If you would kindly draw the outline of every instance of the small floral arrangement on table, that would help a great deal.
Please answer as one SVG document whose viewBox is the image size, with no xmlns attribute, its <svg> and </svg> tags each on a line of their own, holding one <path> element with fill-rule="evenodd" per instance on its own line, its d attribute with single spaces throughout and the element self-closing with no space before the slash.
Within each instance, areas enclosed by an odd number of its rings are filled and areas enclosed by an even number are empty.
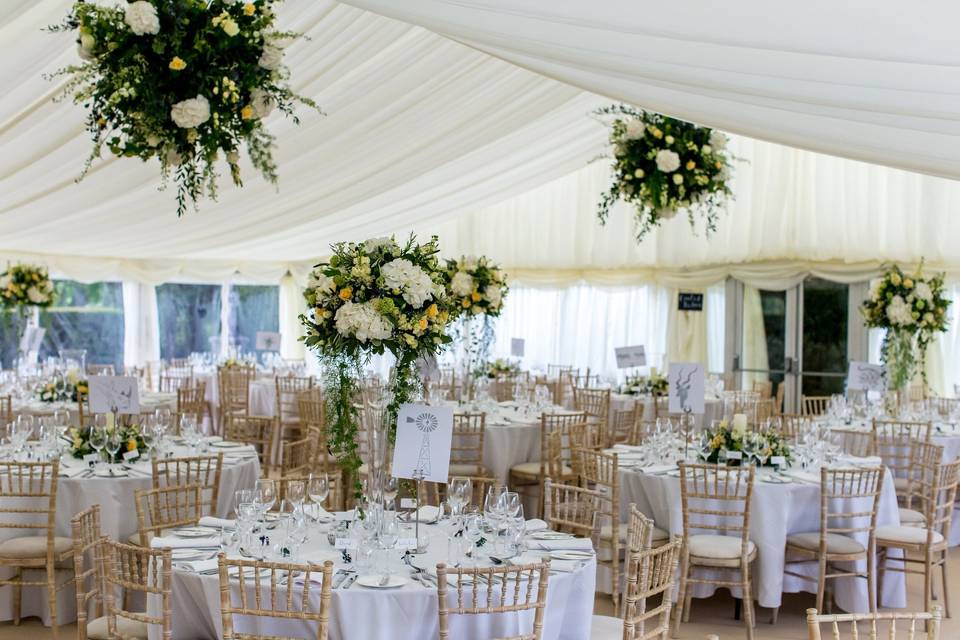
<svg viewBox="0 0 960 640">
<path fill-rule="evenodd" d="M 132 451 L 138 451 L 142 456 L 147 450 L 139 425 L 113 427 L 121 429 L 121 435 L 123 444 L 111 462 L 121 462 L 125 453 Z M 75 458 L 81 458 L 96 451 L 89 443 L 90 434 L 92 427 L 69 427 L 68 434 L 70 445 L 69 452 Z"/>
<path fill-rule="evenodd" d="M 704 438 L 707 445 L 705 450 L 700 453 L 705 455 L 706 462 L 717 463 L 721 461 L 721 451 L 727 451 L 741 452 L 745 454 L 749 451 L 756 457 L 764 461 L 769 465 L 772 457 L 782 456 L 788 464 L 791 459 L 790 448 L 783 436 L 777 430 L 769 429 L 757 431 L 748 431 L 745 418 L 741 420 L 735 420 L 733 426 L 726 420 L 721 421 L 715 428 L 706 431 Z"/>
<path fill-rule="evenodd" d="M 106 146 L 117 157 L 157 158 L 165 182 L 172 172 L 178 188 L 178 215 L 185 213 L 187 198 L 195 205 L 205 193 L 216 198 L 218 161 L 225 156 L 234 184 L 242 187 L 239 149 L 245 143 L 251 165 L 270 183 L 277 183 L 277 167 L 272 156 L 273 137 L 264 126 L 264 120 L 276 108 L 298 123 L 294 108 L 297 102 L 319 110 L 313 100 L 295 94 L 288 85 L 289 72 L 283 63 L 283 50 L 301 34 L 277 30 L 274 8 L 281 0 L 234 1 L 230 0 L 138 0 L 113 7 L 77 0 L 63 23 L 49 27 L 52 32 L 76 31 L 80 63 L 62 68 L 50 76 L 69 78 L 63 94 L 88 109 L 86 127 L 95 144 L 80 179 Z"/>
<path fill-rule="evenodd" d="M 669 391 L 669 385 L 668 378 L 656 372 L 652 372 L 649 376 L 642 375 L 628 376 L 620 389 L 620 393 L 628 395 L 638 395 L 643 394 L 661 396 L 667 395 Z"/>
<path fill-rule="evenodd" d="M 947 312 L 952 302 L 943 296 L 944 273 L 927 278 L 923 276 L 922 263 L 913 275 L 907 275 L 896 265 L 892 266 L 881 279 L 872 282 L 869 297 L 861 307 L 866 327 L 886 329 L 881 352 L 890 376 L 890 385 L 895 389 L 905 389 L 919 368 L 922 378 L 926 380 L 925 364 L 926 350 L 936 334 L 946 330 L 948 323 Z"/>
<path fill-rule="evenodd" d="M 50 403 L 64 401 L 68 399 L 73 402 L 79 402 L 81 398 L 85 397 L 89 391 L 87 380 L 78 380 L 71 382 L 68 378 L 58 391 L 58 386 L 55 381 L 48 381 L 44 383 L 39 392 L 38 397 L 41 402 Z"/>
<path fill-rule="evenodd" d="M 17 264 L 8 267 L 0 276 L 0 302 L 8 309 L 24 310 L 28 307 L 37 307 L 44 308 L 52 305 L 55 297 L 53 284 L 46 268 L 33 265 Z"/>
<path fill-rule="evenodd" d="M 475 373 L 478 377 L 485 377 L 493 379 L 501 377 L 508 377 L 521 373 L 520 365 L 503 358 L 499 358 L 482 364 Z"/>
<path fill-rule="evenodd" d="M 601 223 L 605 222 L 614 203 L 619 200 L 634 205 L 638 242 L 663 220 L 673 218 L 679 210 L 686 210 L 690 224 L 694 226 L 697 213 L 704 218 L 708 232 L 714 231 L 722 205 L 732 194 L 729 185 L 732 155 L 725 151 L 727 137 L 718 131 L 666 116 L 641 110 L 625 105 L 615 105 L 597 110 L 598 115 L 615 116 L 611 126 L 609 140 L 613 150 L 613 183 L 601 199 L 598 214 Z"/>
</svg>

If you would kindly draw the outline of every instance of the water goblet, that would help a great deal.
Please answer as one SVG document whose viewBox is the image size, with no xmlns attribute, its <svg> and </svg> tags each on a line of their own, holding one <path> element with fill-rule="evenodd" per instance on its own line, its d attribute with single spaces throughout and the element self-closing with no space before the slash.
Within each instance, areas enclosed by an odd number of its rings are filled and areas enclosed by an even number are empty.
<svg viewBox="0 0 960 640">
<path fill-rule="evenodd" d="M 311 474 L 308 479 L 307 486 L 307 493 L 311 500 L 317 507 L 317 514 L 323 508 L 323 504 L 329 495 L 329 481 L 326 473 L 322 472 L 318 474 Z"/>
</svg>

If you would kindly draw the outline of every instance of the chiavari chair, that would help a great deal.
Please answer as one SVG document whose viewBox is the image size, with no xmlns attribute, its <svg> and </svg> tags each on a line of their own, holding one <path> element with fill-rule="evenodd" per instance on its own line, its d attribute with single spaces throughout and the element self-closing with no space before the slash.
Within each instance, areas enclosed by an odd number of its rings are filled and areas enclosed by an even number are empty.
<svg viewBox="0 0 960 640">
<path fill-rule="evenodd" d="M 910 466 L 915 454 L 915 448 L 921 443 L 929 443 L 931 435 L 931 424 L 927 422 L 917 422 L 874 420 L 872 428 L 873 434 L 873 453 L 881 458 L 884 465 L 889 468 L 894 477 L 894 482 L 898 498 L 903 498 L 909 494 L 916 470 Z"/>
<path fill-rule="evenodd" d="M 899 638 L 896 631 L 899 622 L 903 621 L 906 626 L 905 632 L 907 640 L 919 639 L 918 627 L 927 626 L 926 640 L 939 640 L 941 628 L 941 610 L 939 606 L 935 606 L 930 613 L 888 612 L 827 615 L 819 614 L 817 609 L 807 609 L 808 640 L 823 640 L 821 633 L 821 625 L 829 625 L 830 640 L 841 640 L 841 623 L 850 623 L 851 639 L 866 638 L 872 640 L 880 638 L 885 626 L 888 638 Z"/>
<path fill-rule="evenodd" d="M 172 552 L 171 548 L 153 549 L 116 542 L 104 537 L 100 545 L 102 555 L 101 562 L 104 569 L 104 598 L 109 638 L 146 638 L 151 625 L 159 627 L 159 636 L 165 640 L 172 640 Z M 140 593 L 146 598 L 158 599 L 160 604 L 160 616 L 127 610 L 124 603 L 132 600 L 132 593 Z"/>
<path fill-rule="evenodd" d="M 809 396 L 803 395 L 801 404 L 802 408 L 802 414 L 806 416 L 816 416 L 823 415 L 826 411 L 829 405 L 830 400 L 830 396 Z"/>
<path fill-rule="evenodd" d="M 876 528 L 876 543 L 879 549 L 878 590 L 882 593 L 883 578 L 886 571 L 923 575 L 924 583 L 924 610 L 930 610 L 934 569 L 940 567 L 944 597 L 943 602 L 946 617 L 950 619 L 950 606 L 948 584 L 948 556 L 950 532 L 960 470 L 960 460 L 943 463 L 943 447 L 923 443 L 914 461 L 918 472 L 914 481 L 919 487 L 923 521 L 913 525 L 887 525 Z M 894 557 L 887 554 L 890 549 L 902 550 L 903 557 Z M 908 568 L 920 564 L 921 568 Z"/>
<path fill-rule="evenodd" d="M 167 530 L 185 526 L 196 525 L 203 515 L 202 487 L 198 484 L 190 485 L 175 485 L 146 490 L 137 490 L 134 495 L 138 526 L 138 532 L 130 537 L 131 544 L 148 548 L 153 537 L 161 536 Z"/>
<path fill-rule="evenodd" d="M 158 387 L 160 392 L 169 393 L 175 393 L 179 388 L 193 385 L 193 374 L 192 367 L 188 366 L 183 367 L 166 367 L 160 370 Z"/>
<path fill-rule="evenodd" d="M 768 399 L 772 397 L 772 382 L 768 380 L 760 381 L 755 380 L 752 384 L 752 391 L 753 391 L 759 394 L 760 399 Z"/>
<path fill-rule="evenodd" d="M 236 630 L 236 617 L 247 617 L 283 620 L 309 621 L 316 624 L 316 640 L 326 640 L 329 632 L 331 601 L 331 583 L 334 565 L 328 559 L 319 570 L 315 566 L 228 558 L 221 552 L 218 556 L 220 600 L 224 640 L 259 640 L 265 636 L 255 633 L 243 633 Z M 270 636 L 270 640 L 290 640 L 304 637 L 299 634 L 295 636 Z M 316 591 L 319 591 L 319 608 L 314 605 Z M 318 573 L 322 578 L 318 588 L 315 577 Z"/>
<path fill-rule="evenodd" d="M 874 455 L 874 449 L 875 441 L 873 432 L 854 428 L 832 428 L 830 432 L 832 439 L 836 445 L 840 447 L 844 454 L 857 457 L 868 457 Z"/>
<path fill-rule="evenodd" d="M 7 395 L 5 396 L 0 396 L 0 424 L 5 425 L 14 420 L 12 405 L 12 395 Z"/>
<path fill-rule="evenodd" d="M 555 387 L 553 391 L 554 403 L 559 406 L 567 406 L 567 398 L 572 398 L 573 390 L 576 380 L 579 376 L 579 369 L 571 368 L 558 371 Z"/>
<path fill-rule="evenodd" d="M 868 467 L 852 469 L 833 469 L 821 467 L 820 520 L 820 531 L 792 534 L 787 537 L 785 567 L 795 564 L 818 563 L 817 579 L 785 568 L 785 574 L 817 583 L 817 609 L 822 610 L 825 602 L 831 605 L 829 580 L 844 577 L 858 577 L 867 580 L 870 611 L 876 611 L 875 582 L 875 563 L 877 511 L 884 473 L 884 467 Z M 868 569 L 851 568 L 850 564 L 865 560 Z M 861 539 L 853 537 L 859 534 Z M 866 544 L 861 538 L 866 537 Z"/>
<path fill-rule="evenodd" d="M 486 426 L 486 413 L 454 413 L 453 430 L 449 470 L 450 475 L 473 475 L 486 476 L 488 472 L 483 462 L 483 450 Z"/>
<path fill-rule="evenodd" d="M 450 617 L 454 615 L 490 615 L 505 612 L 534 611 L 532 632 L 513 636 L 510 640 L 541 640 L 550 569 L 550 560 L 546 559 L 540 563 L 518 566 L 495 566 L 483 568 L 448 568 L 443 562 L 437 565 L 437 587 L 439 610 L 439 640 L 450 640 Z M 448 588 L 451 576 L 455 590 L 455 605 L 451 605 L 448 595 Z M 465 590 L 465 577 L 472 578 L 471 588 Z"/>
<path fill-rule="evenodd" d="M 910 467 L 918 481 L 910 483 L 902 500 L 903 504 L 899 509 L 900 525 L 924 527 L 926 522 L 925 509 L 926 492 L 929 488 L 930 482 L 923 479 L 924 472 L 931 473 L 925 469 L 928 459 L 934 459 L 938 462 L 944 458 L 944 448 L 938 444 L 920 442 L 915 444 L 911 450 Z"/>
<path fill-rule="evenodd" d="M 641 419 L 644 408 L 642 403 L 635 402 L 630 409 L 622 409 L 614 410 L 612 415 L 610 432 L 612 444 L 623 444 L 630 443 L 637 421 Z"/>
<path fill-rule="evenodd" d="M 198 381 L 194 384 L 183 385 L 176 389 L 177 397 L 177 404 L 176 411 L 178 418 L 184 415 L 192 415 L 196 419 L 198 426 L 202 426 L 203 422 L 204 416 L 210 414 L 210 408 L 206 398 L 206 383 L 202 381 Z"/>
<path fill-rule="evenodd" d="M 508 478 L 508 484 L 519 492 L 537 486 L 541 492 L 538 502 L 542 507 L 543 499 L 543 483 L 546 477 L 552 477 L 555 481 L 566 482 L 576 482 L 576 475 L 572 465 L 571 444 L 572 430 L 578 425 L 587 425 L 587 416 L 583 413 L 543 413 L 541 417 L 540 434 L 540 460 L 517 464 L 511 467 Z M 548 454 L 550 446 L 548 441 L 551 435 L 556 432 L 560 434 L 561 454 L 558 466 L 555 459 Z"/>
<path fill-rule="evenodd" d="M 220 367 L 217 373 L 217 379 L 219 395 L 220 421 L 224 424 L 232 418 L 248 416 L 249 411 L 249 394 L 250 384 L 254 376 L 254 371 L 246 367 Z"/>
<path fill-rule="evenodd" d="M 271 458 L 275 434 L 275 423 L 272 417 L 258 416 L 235 416 L 227 418 L 224 422 L 224 439 L 254 446 L 258 454 L 261 467 L 261 473 L 266 476 L 272 465 Z"/>
<path fill-rule="evenodd" d="M 618 458 L 617 453 L 607 453 L 589 449 L 578 449 L 573 453 L 581 459 L 580 473 L 584 486 L 597 491 L 603 496 L 597 516 L 600 523 L 599 535 L 596 544 L 598 551 L 597 564 L 609 566 L 611 570 L 611 593 L 614 607 L 619 607 L 620 585 L 620 556 L 626 541 L 628 528 L 620 520 L 620 494 Z M 608 551 L 610 557 L 604 561 L 598 553 L 604 549 Z"/>
<path fill-rule="evenodd" d="M 626 549 L 631 552 L 639 551 L 661 545 L 672 537 L 667 531 L 657 528 L 653 520 L 649 518 L 638 509 L 635 504 L 631 503 L 629 519 L 625 525 L 627 533 L 624 541 Z"/>
<path fill-rule="evenodd" d="M 680 564 L 680 584 L 674 621 L 674 634 L 678 634 L 680 623 L 688 621 L 692 602 L 691 585 L 705 584 L 741 590 L 744 602 L 744 617 L 748 640 L 753 640 L 755 619 L 750 572 L 750 566 L 757 554 L 757 547 L 749 538 L 751 503 L 754 479 L 754 467 L 719 467 L 715 465 L 681 463 L 680 469 L 683 540 Z M 709 573 L 718 570 L 734 572 L 734 576 L 727 580 Z M 696 568 L 707 570 L 707 574 L 702 577 L 692 577 Z"/>
<path fill-rule="evenodd" d="M 486 494 L 490 488 L 498 487 L 502 485 L 496 478 L 484 476 L 450 476 L 447 483 L 422 482 L 423 489 L 419 495 L 419 504 L 424 505 L 438 506 L 446 500 L 448 486 L 455 480 L 469 479 L 471 483 L 471 495 L 468 503 L 482 508 Z"/>
<path fill-rule="evenodd" d="M 654 432 L 656 424 L 655 421 L 637 420 L 632 427 L 630 436 L 626 443 L 627 444 L 637 446 L 644 444 L 649 437 Z"/>
<path fill-rule="evenodd" d="M 313 466 L 314 460 L 314 448 L 317 443 L 308 437 L 301 440 L 283 443 L 282 454 L 280 465 L 280 476 L 282 477 L 303 475 L 308 474 L 314 470 Z"/>
<path fill-rule="evenodd" d="M 223 461 L 223 452 L 212 455 L 208 455 L 168 458 L 155 458 L 151 461 L 152 467 L 152 489 L 177 486 L 199 485 L 201 493 L 201 516 L 216 516 L 220 492 Z"/>
<path fill-rule="evenodd" d="M 100 521 L 100 506 L 96 504 L 74 516 L 71 521 L 76 599 L 77 601 L 77 630 L 78 640 L 85 640 L 89 637 L 95 638 L 106 637 L 107 629 L 106 617 L 102 616 L 102 585 L 103 571 L 99 565 L 100 557 L 99 545 L 102 537 Z M 88 622 L 91 604 L 95 605 L 94 618 Z"/>
<path fill-rule="evenodd" d="M 960 407 L 960 398 L 931 397 L 926 399 L 929 408 L 936 412 L 943 418 L 947 418 L 955 415 Z"/>
<path fill-rule="evenodd" d="M 0 542 L 0 566 L 13 570 L 13 575 L 0 579 L 0 584 L 13 587 L 13 608 L 14 624 L 20 624 L 22 587 L 41 587 L 46 589 L 53 637 L 58 638 L 56 593 L 74 582 L 73 576 L 58 585 L 57 578 L 58 564 L 71 560 L 73 553 L 73 538 L 56 536 L 55 528 L 59 463 L 55 462 L 0 462 L 0 528 L 6 531 L 24 531 L 32 534 L 17 536 Z M 26 572 L 43 572 L 43 580 L 27 580 Z M 33 534 L 34 531 L 43 531 L 42 535 Z"/>
<path fill-rule="evenodd" d="M 802 435 L 806 424 L 808 423 L 808 418 L 798 414 L 790 414 L 784 413 L 779 416 L 779 432 L 782 437 L 790 442 L 796 443 Z"/>
<path fill-rule="evenodd" d="M 610 446 L 607 431 L 609 422 L 611 399 L 611 390 L 580 387 L 574 386 L 573 391 L 574 407 L 576 411 L 585 413 L 598 425 L 601 442 L 606 446 Z"/>
<path fill-rule="evenodd" d="M 590 539 L 596 544 L 599 537 L 600 520 L 598 514 L 602 510 L 603 498 L 601 492 L 574 484 L 558 483 L 547 478 L 544 483 L 544 504 L 543 519 L 550 529 Z"/>
<path fill-rule="evenodd" d="M 299 411 L 299 400 L 300 394 L 310 391 L 314 385 L 314 379 L 310 377 L 277 376 L 275 380 L 276 404 L 276 418 L 278 427 L 278 437 L 282 440 L 302 438 L 306 431 L 300 418 Z"/>
</svg>

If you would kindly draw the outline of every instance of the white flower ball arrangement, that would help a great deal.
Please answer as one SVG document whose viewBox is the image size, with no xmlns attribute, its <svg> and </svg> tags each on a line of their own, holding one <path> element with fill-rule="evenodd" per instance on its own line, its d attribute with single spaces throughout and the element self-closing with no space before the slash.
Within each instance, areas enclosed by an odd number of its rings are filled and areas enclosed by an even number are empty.
<svg viewBox="0 0 960 640">
<path fill-rule="evenodd" d="M 139 0 L 114 6 L 77 0 L 64 24 L 49 28 L 53 32 L 76 30 L 80 63 L 62 68 L 50 77 L 67 76 L 65 95 L 87 108 L 87 129 L 95 143 L 81 179 L 105 146 L 116 156 L 159 160 L 164 183 L 172 176 L 178 187 L 178 214 L 184 214 L 188 200 L 195 205 L 204 194 L 216 198 L 218 160 L 225 159 L 234 183 L 242 187 L 239 148 L 246 146 L 251 165 L 273 184 L 278 181 L 277 168 L 272 156 L 273 138 L 262 121 L 276 108 L 298 123 L 293 107 L 298 103 L 318 108 L 312 100 L 294 94 L 287 83 L 289 72 L 283 64 L 283 49 L 299 35 L 277 30 L 274 7 L 283 0 Z"/>
<path fill-rule="evenodd" d="M 868 300 L 864 301 L 861 308 L 867 328 L 881 328 L 886 330 L 882 347 L 882 358 L 887 367 L 892 388 L 901 389 L 907 386 L 919 368 L 921 375 L 925 380 L 925 359 L 926 351 L 935 334 L 946 330 L 948 322 L 947 312 L 951 301 L 943 296 L 944 274 L 939 274 L 929 278 L 923 277 L 922 264 L 912 276 L 907 275 L 895 264 L 881 278 L 872 283 Z"/>
<path fill-rule="evenodd" d="M 48 307 L 52 305 L 55 297 L 53 284 L 49 277 L 46 268 L 32 265 L 19 264 L 8 267 L 0 276 L 0 301 L 6 309 L 18 309 L 28 307 Z"/>
<path fill-rule="evenodd" d="M 463 256 L 458 260 L 447 260 L 448 295 L 454 301 L 455 313 L 471 316 L 482 315 L 492 317 L 498 317 L 503 307 L 503 301 L 509 290 L 505 275 L 499 267 L 488 258 L 484 257 Z"/>
<path fill-rule="evenodd" d="M 717 131 L 658 114 L 642 111 L 623 104 L 600 109 L 597 113 L 604 116 L 615 116 L 611 126 L 609 141 L 612 147 L 614 182 L 601 199 L 597 216 L 604 223 L 614 203 L 621 200 L 634 205 L 638 241 L 663 220 L 672 218 L 681 210 L 685 210 L 692 227 L 698 214 L 704 218 L 708 232 L 716 230 L 716 221 L 723 204 L 731 194 L 728 184 L 732 158 L 725 149 L 727 140 L 725 135 Z"/>
</svg>

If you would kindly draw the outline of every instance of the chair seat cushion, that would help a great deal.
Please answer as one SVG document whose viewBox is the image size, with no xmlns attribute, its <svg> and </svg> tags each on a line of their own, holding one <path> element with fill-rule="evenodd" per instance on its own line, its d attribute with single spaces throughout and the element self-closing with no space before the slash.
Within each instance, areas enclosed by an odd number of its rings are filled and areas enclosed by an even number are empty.
<svg viewBox="0 0 960 640">
<path fill-rule="evenodd" d="M 926 520 L 925 516 L 917 510 L 905 508 L 899 508 L 899 516 L 901 525 L 910 526 L 921 526 L 925 524 Z"/>
<path fill-rule="evenodd" d="M 534 461 L 532 462 L 526 462 L 515 465 L 510 469 L 511 473 L 532 476 L 540 476 L 540 461 Z M 563 476 L 573 476 L 573 471 L 568 465 L 562 465 L 561 472 Z M 544 467 L 546 471 L 549 467 Z"/>
<path fill-rule="evenodd" d="M 710 560 L 712 564 L 719 566 L 738 566 L 741 558 L 742 543 L 739 537 L 705 534 L 689 536 L 687 544 L 692 561 L 698 558 Z M 754 556 L 756 552 L 755 544 L 748 540 L 748 546 L 747 551 L 748 559 Z"/>
<path fill-rule="evenodd" d="M 914 526 L 891 526 L 885 526 L 877 527 L 876 532 L 877 544 L 883 546 L 887 543 L 926 544 L 927 540 L 927 529 L 922 527 Z M 936 531 L 932 532 L 932 544 L 938 544 L 944 541 L 943 535 Z"/>
<path fill-rule="evenodd" d="M 23 536 L 0 542 L 0 557 L 7 558 L 41 558 L 46 555 L 47 547 L 47 536 Z M 55 554 L 61 554 L 72 549 L 72 539 L 64 537 L 54 537 L 54 548 Z"/>
<path fill-rule="evenodd" d="M 148 625 L 145 623 L 118 616 L 116 621 L 120 637 L 144 639 L 148 638 Z M 102 616 L 88 622 L 87 627 L 87 637 L 91 640 L 109 640 L 107 617 Z"/>
<path fill-rule="evenodd" d="M 608 616 L 592 615 L 590 640 L 607 640 L 620 638 L 623 634 L 623 620 L 618 618 Z"/>
<path fill-rule="evenodd" d="M 660 528 L 654 527 L 652 535 L 652 542 L 660 542 L 669 540 L 670 536 L 668 532 Z M 600 530 L 600 540 L 610 540 L 612 537 L 612 525 L 603 525 Z M 628 533 L 629 523 L 621 523 L 619 530 L 619 537 L 621 542 L 626 542 Z"/>
<path fill-rule="evenodd" d="M 854 539 L 843 535 L 831 533 L 827 533 L 826 538 L 827 553 L 838 554 L 856 554 L 865 552 L 864 546 Z M 820 532 L 805 533 L 793 534 L 787 537 L 787 545 L 809 550 L 818 550 L 820 546 Z"/>
</svg>

